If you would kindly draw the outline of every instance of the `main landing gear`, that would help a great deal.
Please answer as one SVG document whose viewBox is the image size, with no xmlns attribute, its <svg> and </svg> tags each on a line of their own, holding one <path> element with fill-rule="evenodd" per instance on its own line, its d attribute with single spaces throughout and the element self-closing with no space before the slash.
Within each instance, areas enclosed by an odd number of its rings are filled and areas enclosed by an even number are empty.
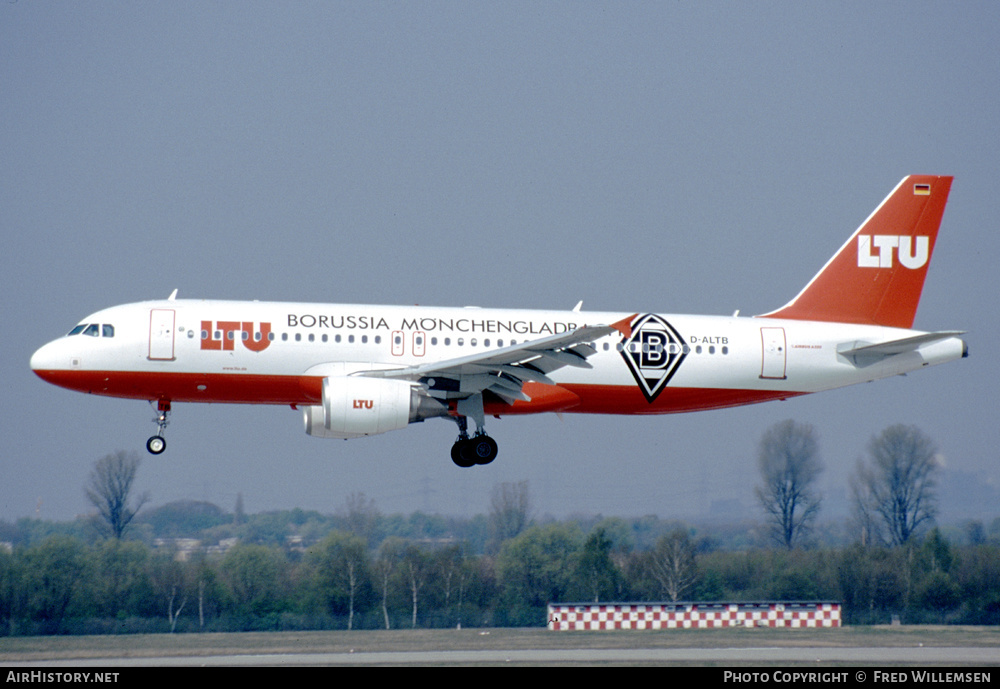
<svg viewBox="0 0 1000 689">
<path fill-rule="evenodd" d="M 166 441 L 164 437 L 165 428 L 168 424 L 168 415 L 171 409 L 171 405 L 169 400 L 160 400 L 156 402 L 157 414 L 154 420 L 158 428 L 157 434 L 148 439 L 146 445 L 148 452 L 154 455 L 160 455 L 166 448 Z M 154 404 L 151 400 L 150 405 Z"/>
<path fill-rule="evenodd" d="M 467 468 L 476 465 L 485 465 L 491 463 L 496 457 L 498 453 L 498 446 L 495 440 L 483 432 L 479 432 L 474 436 L 470 438 L 467 432 L 462 428 L 466 425 L 464 417 L 460 417 L 459 423 L 460 427 L 460 435 L 452 447 L 451 452 L 452 461 L 459 467 Z"/>
<path fill-rule="evenodd" d="M 482 400 L 482 395 L 476 395 L 465 400 L 459 400 L 457 407 L 458 414 L 454 418 L 459 427 L 459 435 L 451 450 L 452 461 L 459 467 L 467 468 L 476 465 L 485 465 L 491 463 L 496 457 L 498 453 L 498 446 L 495 440 L 486 434 Z M 476 431 L 473 437 L 469 437 L 467 416 L 472 416 L 476 424 Z"/>
</svg>

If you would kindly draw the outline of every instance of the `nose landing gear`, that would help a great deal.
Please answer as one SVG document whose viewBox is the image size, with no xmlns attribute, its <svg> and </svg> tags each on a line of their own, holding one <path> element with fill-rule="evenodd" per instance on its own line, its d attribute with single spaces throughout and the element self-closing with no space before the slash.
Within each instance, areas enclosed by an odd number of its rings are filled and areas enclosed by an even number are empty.
<svg viewBox="0 0 1000 689">
<path fill-rule="evenodd" d="M 154 420 L 158 428 L 156 435 L 150 437 L 147 441 L 146 445 L 148 452 L 154 455 L 160 455 L 166 448 L 166 441 L 164 435 L 165 429 L 168 424 L 168 416 L 171 410 L 171 405 L 170 400 L 160 400 L 156 401 L 157 415 Z M 154 404 L 151 400 L 150 405 Z"/>
</svg>

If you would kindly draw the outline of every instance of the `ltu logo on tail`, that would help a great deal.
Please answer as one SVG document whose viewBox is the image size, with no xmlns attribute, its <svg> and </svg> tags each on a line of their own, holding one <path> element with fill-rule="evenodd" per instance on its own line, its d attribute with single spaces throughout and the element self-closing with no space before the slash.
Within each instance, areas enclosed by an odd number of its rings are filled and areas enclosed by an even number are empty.
<svg viewBox="0 0 1000 689">
<path fill-rule="evenodd" d="M 858 266 L 864 268 L 893 268 L 893 252 L 895 251 L 902 266 L 909 269 L 919 269 L 927 264 L 929 256 L 929 237 L 925 236 L 912 237 L 908 236 L 878 235 L 869 236 L 861 234 L 858 238 Z M 876 251 L 873 255 L 873 246 Z"/>
</svg>

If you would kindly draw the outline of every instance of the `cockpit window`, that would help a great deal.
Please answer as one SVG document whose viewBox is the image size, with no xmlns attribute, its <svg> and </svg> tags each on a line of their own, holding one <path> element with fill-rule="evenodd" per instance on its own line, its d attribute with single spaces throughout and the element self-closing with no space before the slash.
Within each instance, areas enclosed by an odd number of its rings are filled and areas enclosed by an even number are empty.
<svg viewBox="0 0 1000 689">
<path fill-rule="evenodd" d="M 75 327 L 69 332 L 67 336 L 72 336 L 82 334 L 93 337 L 104 337 L 109 338 L 115 336 L 115 329 L 113 325 L 109 324 L 80 324 Z"/>
</svg>

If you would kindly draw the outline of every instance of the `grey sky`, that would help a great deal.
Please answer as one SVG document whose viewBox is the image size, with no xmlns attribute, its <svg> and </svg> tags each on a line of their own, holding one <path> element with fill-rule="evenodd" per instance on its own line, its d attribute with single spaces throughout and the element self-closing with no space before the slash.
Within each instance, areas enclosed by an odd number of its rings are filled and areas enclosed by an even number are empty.
<svg viewBox="0 0 1000 689">
<path fill-rule="evenodd" d="M 94 459 L 120 448 L 139 450 L 155 428 L 146 404 L 81 395 L 44 384 L 28 368 L 30 353 L 101 307 L 181 293 L 180 297 L 557 308 L 694 313 L 765 313 L 792 298 L 906 173 L 956 176 L 915 328 L 968 330 L 971 358 L 909 376 L 779 403 L 709 413 L 643 418 L 548 415 L 494 420 L 488 427 L 501 446 L 498 460 L 487 468 L 459 471 L 447 457 L 455 426 L 436 420 L 383 436 L 346 442 L 309 439 L 289 408 L 176 405 L 165 455 L 145 458 L 138 481 L 156 505 L 182 498 L 207 499 L 231 510 L 240 491 L 248 511 L 295 507 L 333 512 L 350 492 L 365 492 L 386 512 L 422 509 L 446 513 L 484 512 L 494 483 L 529 479 L 537 513 L 694 516 L 717 500 L 752 501 L 755 444 L 767 426 L 789 417 L 816 425 L 827 469 L 823 483 L 832 506 L 869 437 L 893 422 L 915 423 L 938 442 L 949 467 L 991 490 L 1000 489 L 995 385 L 1000 376 L 997 314 L 1000 196 L 992 186 L 1000 155 L 1000 5 L 994 2 L 698 3 L 20 2 L 0 4 L 0 215 L 4 342 L 0 368 L 0 518 L 67 518 L 87 510 L 82 488 Z"/>
</svg>

